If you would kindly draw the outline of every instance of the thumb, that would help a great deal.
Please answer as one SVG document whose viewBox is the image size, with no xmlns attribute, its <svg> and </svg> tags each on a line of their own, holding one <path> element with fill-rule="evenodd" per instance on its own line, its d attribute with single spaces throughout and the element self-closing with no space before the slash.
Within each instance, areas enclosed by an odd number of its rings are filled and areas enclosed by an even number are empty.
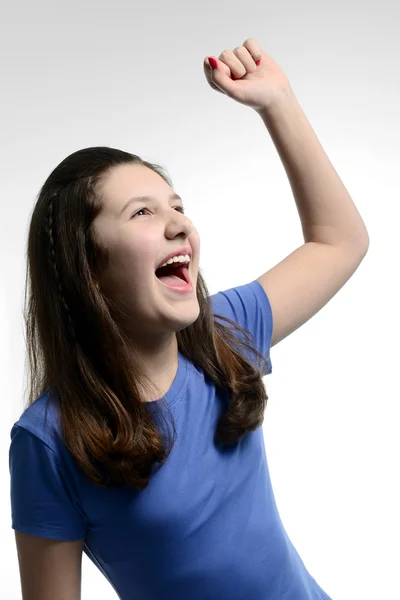
<svg viewBox="0 0 400 600">
<path fill-rule="evenodd" d="M 234 84 L 230 74 L 230 69 L 223 63 L 214 57 L 206 57 L 205 64 L 211 77 L 213 83 L 222 91 L 228 95 L 234 94 L 235 89 L 235 84 Z"/>
</svg>

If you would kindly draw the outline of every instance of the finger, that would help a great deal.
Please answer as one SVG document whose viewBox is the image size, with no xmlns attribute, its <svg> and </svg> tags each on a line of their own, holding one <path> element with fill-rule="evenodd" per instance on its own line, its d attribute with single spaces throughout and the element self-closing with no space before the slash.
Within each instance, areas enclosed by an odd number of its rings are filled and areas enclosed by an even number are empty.
<svg viewBox="0 0 400 600">
<path fill-rule="evenodd" d="M 231 72 L 228 66 L 221 61 L 214 57 L 210 57 L 213 58 L 217 61 L 217 69 L 222 72 L 229 76 L 231 75 Z M 204 62 L 208 69 L 212 72 L 213 70 L 209 62 L 208 57 L 207 57 Z"/>
<path fill-rule="evenodd" d="M 231 68 L 231 70 L 235 76 L 239 78 L 244 76 L 247 73 L 253 73 L 256 69 L 256 65 L 252 57 L 247 48 L 241 46 L 234 49 L 233 52 L 240 62 L 240 64 L 244 66 L 244 71 L 242 67 L 238 73 L 235 69 Z"/>
<path fill-rule="evenodd" d="M 237 89 L 237 83 L 234 82 L 231 75 L 227 74 L 227 68 L 222 68 L 226 65 L 213 57 L 209 57 L 216 61 L 217 65 L 217 69 L 212 69 L 210 64 L 210 70 L 212 83 L 224 93 L 231 97 L 236 93 Z M 207 62 L 209 64 L 208 59 Z"/>
<path fill-rule="evenodd" d="M 255 39 L 251 38 L 248 38 L 243 44 L 243 45 L 249 52 L 255 62 L 260 61 L 262 57 L 262 51 L 259 45 Z"/>
<path fill-rule="evenodd" d="M 219 55 L 219 60 L 224 64 L 228 66 L 229 70 L 229 74 L 237 78 L 243 77 L 246 73 L 246 68 L 236 54 L 231 50 L 225 50 Z M 250 56 L 246 49 L 243 49 L 242 53 L 245 52 L 250 60 Z"/>
</svg>

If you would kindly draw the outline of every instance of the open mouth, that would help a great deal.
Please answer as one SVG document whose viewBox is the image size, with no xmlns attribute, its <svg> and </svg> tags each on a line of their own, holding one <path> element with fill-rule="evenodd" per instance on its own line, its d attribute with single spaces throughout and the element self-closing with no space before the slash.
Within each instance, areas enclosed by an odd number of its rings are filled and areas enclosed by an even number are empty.
<svg viewBox="0 0 400 600">
<path fill-rule="evenodd" d="M 156 277 L 165 283 L 173 285 L 176 284 L 189 283 L 190 281 L 189 273 L 187 264 L 179 264 L 175 263 L 175 265 L 173 264 L 158 268 L 155 272 Z"/>
</svg>

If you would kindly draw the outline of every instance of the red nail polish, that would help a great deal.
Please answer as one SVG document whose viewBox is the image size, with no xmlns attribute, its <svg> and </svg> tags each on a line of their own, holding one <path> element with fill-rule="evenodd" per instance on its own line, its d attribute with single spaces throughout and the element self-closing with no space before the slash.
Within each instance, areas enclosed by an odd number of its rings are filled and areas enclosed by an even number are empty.
<svg viewBox="0 0 400 600">
<path fill-rule="evenodd" d="M 212 57 L 208 57 L 209 62 L 212 68 L 213 69 L 217 69 L 217 63 L 216 59 Z"/>
<path fill-rule="evenodd" d="M 261 62 L 261 59 L 260 59 L 256 61 L 255 62 L 258 67 Z"/>
</svg>

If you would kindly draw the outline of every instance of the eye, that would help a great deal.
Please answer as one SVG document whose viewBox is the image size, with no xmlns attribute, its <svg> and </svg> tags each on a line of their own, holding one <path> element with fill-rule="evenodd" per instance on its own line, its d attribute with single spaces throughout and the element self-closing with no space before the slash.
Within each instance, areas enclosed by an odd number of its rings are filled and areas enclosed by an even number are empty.
<svg viewBox="0 0 400 600">
<path fill-rule="evenodd" d="M 141 212 L 145 210 L 149 210 L 145 207 L 142 207 L 144 208 L 138 210 L 137 212 L 132 215 L 131 219 L 132 219 L 138 215 Z M 175 207 L 174 208 L 179 210 L 182 214 L 185 214 L 184 209 L 183 207 L 179 206 Z"/>
<path fill-rule="evenodd" d="M 136 216 L 141 212 L 148 209 L 144 208 L 141 208 L 143 209 L 139 209 L 136 213 L 134 213 L 131 218 L 132 219 Z"/>
</svg>

